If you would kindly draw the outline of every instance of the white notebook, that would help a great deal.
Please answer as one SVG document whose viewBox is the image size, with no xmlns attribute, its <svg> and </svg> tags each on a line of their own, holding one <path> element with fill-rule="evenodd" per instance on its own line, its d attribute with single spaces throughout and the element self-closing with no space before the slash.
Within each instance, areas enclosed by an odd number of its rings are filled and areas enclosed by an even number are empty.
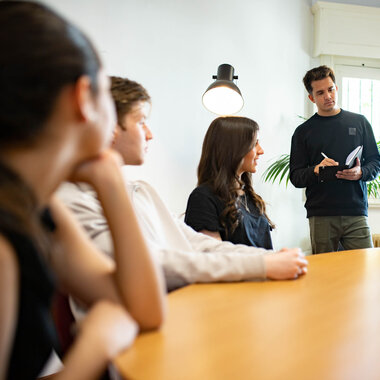
<svg viewBox="0 0 380 380">
<path fill-rule="evenodd" d="M 361 159 L 363 146 L 361 145 L 359 145 L 347 156 L 345 164 L 348 168 L 352 168 L 356 163 L 356 158 L 359 158 L 359 160 Z"/>
</svg>

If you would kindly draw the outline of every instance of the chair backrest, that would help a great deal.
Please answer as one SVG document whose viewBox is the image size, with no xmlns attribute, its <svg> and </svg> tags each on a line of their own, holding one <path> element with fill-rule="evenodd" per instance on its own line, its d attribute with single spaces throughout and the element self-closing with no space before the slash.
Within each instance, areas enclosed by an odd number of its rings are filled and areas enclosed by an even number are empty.
<svg viewBox="0 0 380 380">
<path fill-rule="evenodd" d="M 52 314 L 53 318 L 57 331 L 63 355 L 71 345 L 74 339 L 73 332 L 73 326 L 75 323 L 75 321 L 69 305 L 68 296 L 58 291 L 57 291 L 53 299 L 52 306 Z"/>
</svg>

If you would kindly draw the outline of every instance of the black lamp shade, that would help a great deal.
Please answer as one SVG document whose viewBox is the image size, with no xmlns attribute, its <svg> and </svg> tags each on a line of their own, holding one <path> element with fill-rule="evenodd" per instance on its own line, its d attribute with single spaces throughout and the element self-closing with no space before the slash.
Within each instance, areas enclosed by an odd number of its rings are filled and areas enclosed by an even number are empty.
<svg viewBox="0 0 380 380">
<path fill-rule="evenodd" d="M 237 76 L 234 76 L 234 68 L 228 64 L 223 64 L 218 67 L 217 76 L 212 76 L 215 80 L 207 89 L 203 95 L 202 100 L 205 107 L 210 111 L 219 115 L 230 115 L 238 112 L 242 109 L 244 102 L 240 90 L 233 81 L 233 79 L 237 79 Z"/>
</svg>

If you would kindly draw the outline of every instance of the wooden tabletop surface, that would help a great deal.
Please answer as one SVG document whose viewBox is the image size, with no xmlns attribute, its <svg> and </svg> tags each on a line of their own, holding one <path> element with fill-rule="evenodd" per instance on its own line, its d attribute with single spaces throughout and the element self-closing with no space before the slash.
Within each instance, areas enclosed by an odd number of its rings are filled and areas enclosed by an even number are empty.
<svg viewBox="0 0 380 380">
<path fill-rule="evenodd" d="M 192 285 L 171 293 L 168 297 L 168 315 L 164 325 L 160 331 L 140 335 L 133 346 L 118 357 L 114 363 L 125 378 L 135 380 L 194 380 L 255 379 L 259 380 L 276 379 L 290 380 L 297 379 L 335 380 L 358 379 L 363 380 L 380 379 L 380 248 L 322 254 L 308 257 L 309 265 L 308 274 L 297 280 Z"/>
</svg>

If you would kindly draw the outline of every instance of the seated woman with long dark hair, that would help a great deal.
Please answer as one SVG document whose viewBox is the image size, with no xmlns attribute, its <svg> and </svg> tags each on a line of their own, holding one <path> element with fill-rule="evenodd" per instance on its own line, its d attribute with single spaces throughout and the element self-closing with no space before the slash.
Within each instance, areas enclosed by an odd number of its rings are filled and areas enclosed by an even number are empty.
<svg viewBox="0 0 380 380">
<path fill-rule="evenodd" d="M 255 121 L 244 117 L 219 117 L 212 122 L 205 136 L 198 168 L 198 184 L 189 197 L 186 211 L 185 222 L 195 230 L 211 236 L 220 240 L 227 240 L 233 243 L 272 249 L 272 244 L 270 232 L 274 226 L 266 213 L 265 201 L 252 188 L 252 173 L 256 172 L 257 161 L 264 152 L 259 143 L 257 135 L 259 127 Z"/>
<path fill-rule="evenodd" d="M 151 253 L 144 240 L 127 194 L 120 168 L 120 156 L 106 148 L 111 140 L 116 118 L 109 89 L 110 84 L 92 44 L 80 30 L 43 5 L 24 1 L 0 1 L 0 312 L 0 379 L 15 380 L 35 379 L 39 376 L 53 350 L 58 350 L 56 333 L 50 312 L 51 298 L 57 287 L 71 294 L 89 308 L 88 314 L 78 327 L 77 338 L 63 359 L 64 368 L 53 377 L 57 379 L 96 379 L 101 376 L 110 360 L 119 352 L 132 344 L 139 329 L 157 328 L 162 323 L 164 295 L 159 271 L 151 258 Z M 92 243 L 70 212 L 53 193 L 64 180 L 89 182 L 97 193 L 112 233 L 115 256 L 114 262 L 106 258 Z"/>
</svg>

